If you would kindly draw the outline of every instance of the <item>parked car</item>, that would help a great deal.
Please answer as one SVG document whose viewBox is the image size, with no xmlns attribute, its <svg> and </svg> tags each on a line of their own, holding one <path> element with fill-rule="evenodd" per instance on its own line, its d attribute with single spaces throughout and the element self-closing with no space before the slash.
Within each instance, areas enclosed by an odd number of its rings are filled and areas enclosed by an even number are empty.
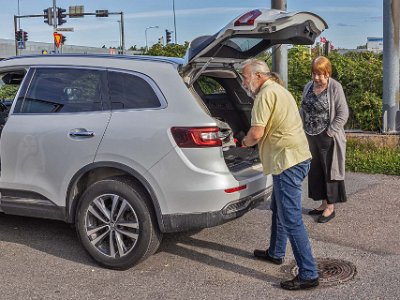
<svg viewBox="0 0 400 300">
<path fill-rule="evenodd" d="M 7 106 L 1 138 L 0 208 L 3 213 L 60 220 L 75 224 L 78 235 L 86 251 L 101 265 L 115 269 L 129 268 L 155 252 L 159 246 L 164 233 L 211 227 L 241 216 L 271 194 L 271 176 L 264 176 L 256 148 L 240 148 L 240 141 L 250 126 L 250 114 L 253 101 L 242 88 L 237 66 L 249 57 L 254 57 L 274 45 L 284 43 L 313 44 L 316 38 L 327 26 L 321 18 L 309 12 L 290 13 L 274 10 L 254 10 L 235 19 L 215 35 L 198 38 L 191 43 L 184 59 L 139 56 L 71 55 L 21 56 L 0 61 L 0 89 L 8 84 L 17 85 L 17 92 L 9 112 Z"/>
</svg>

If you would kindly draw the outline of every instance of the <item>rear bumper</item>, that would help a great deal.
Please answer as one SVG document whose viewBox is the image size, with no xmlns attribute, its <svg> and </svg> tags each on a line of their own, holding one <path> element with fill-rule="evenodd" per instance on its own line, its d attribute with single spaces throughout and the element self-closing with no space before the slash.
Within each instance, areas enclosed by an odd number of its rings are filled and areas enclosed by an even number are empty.
<svg viewBox="0 0 400 300">
<path fill-rule="evenodd" d="M 222 210 L 210 212 L 191 214 L 170 214 L 162 216 L 164 227 L 164 232 L 178 232 L 198 229 L 207 228 L 219 225 L 231 220 L 236 219 L 257 206 L 271 195 L 272 186 L 261 191 L 232 202 L 228 203 Z"/>
</svg>

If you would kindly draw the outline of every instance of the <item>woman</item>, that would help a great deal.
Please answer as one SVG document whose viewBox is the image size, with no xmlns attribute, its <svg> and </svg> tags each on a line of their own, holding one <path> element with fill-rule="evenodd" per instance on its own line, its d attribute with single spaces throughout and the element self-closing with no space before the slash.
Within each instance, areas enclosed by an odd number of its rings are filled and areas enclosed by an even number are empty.
<svg viewBox="0 0 400 300">
<path fill-rule="evenodd" d="M 326 223 L 335 217 L 334 204 L 340 202 L 346 202 L 346 194 L 344 181 L 345 171 L 345 161 L 346 139 L 344 130 L 344 126 L 348 118 L 348 108 L 343 90 L 341 84 L 332 78 L 332 67 L 330 61 L 326 57 L 320 56 L 313 60 L 311 67 L 312 75 L 312 81 L 306 84 L 304 89 L 302 102 L 300 110 L 304 125 L 304 129 L 308 140 L 313 159 L 312 158 L 311 166 L 308 176 L 308 183 L 309 197 L 316 201 L 322 200 L 321 205 L 317 208 L 310 211 L 309 215 L 319 215 L 318 223 Z"/>
</svg>

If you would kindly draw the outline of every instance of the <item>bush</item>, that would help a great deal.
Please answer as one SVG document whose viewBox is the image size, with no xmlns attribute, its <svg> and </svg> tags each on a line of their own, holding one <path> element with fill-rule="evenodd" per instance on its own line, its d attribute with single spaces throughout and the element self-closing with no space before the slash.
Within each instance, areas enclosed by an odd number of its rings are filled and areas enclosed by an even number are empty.
<svg viewBox="0 0 400 300">
<path fill-rule="evenodd" d="M 375 131 L 381 127 L 382 121 L 381 115 L 382 113 L 382 100 L 379 96 L 372 92 L 368 91 L 360 92 L 362 91 L 358 91 L 353 93 L 347 98 L 348 104 L 350 108 L 350 117 L 347 125 L 350 128 L 357 128 L 368 131 Z"/>
<path fill-rule="evenodd" d="M 0 99 L 3 100 L 7 99 L 10 100 L 14 99 L 19 87 L 19 85 L 11 84 L 6 85 L 0 86 Z"/>
</svg>

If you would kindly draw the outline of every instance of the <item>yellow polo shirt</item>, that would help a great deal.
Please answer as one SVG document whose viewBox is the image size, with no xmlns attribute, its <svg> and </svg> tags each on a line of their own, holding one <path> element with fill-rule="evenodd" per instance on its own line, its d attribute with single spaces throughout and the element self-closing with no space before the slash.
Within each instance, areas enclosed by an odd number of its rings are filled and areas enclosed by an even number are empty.
<svg viewBox="0 0 400 300">
<path fill-rule="evenodd" d="M 303 128 L 302 122 L 295 100 L 288 90 L 272 80 L 267 80 L 262 86 L 256 97 L 252 111 L 251 126 L 261 126 L 265 127 L 264 135 L 259 142 L 259 154 L 265 174 L 271 174 L 276 175 L 297 164 L 311 158 L 308 143 Z"/>
</svg>

